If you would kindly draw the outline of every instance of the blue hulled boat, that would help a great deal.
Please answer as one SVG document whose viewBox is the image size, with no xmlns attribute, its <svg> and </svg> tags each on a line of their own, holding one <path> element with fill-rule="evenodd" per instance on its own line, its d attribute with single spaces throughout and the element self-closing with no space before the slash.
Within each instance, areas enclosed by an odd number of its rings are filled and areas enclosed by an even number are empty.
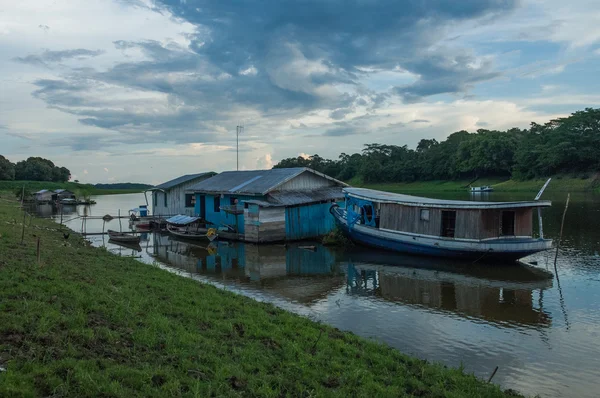
<svg viewBox="0 0 600 398">
<path fill-rule="evenodd" d="M 334 204 L 330 210 L 337 223 L 349 238 L 358 243 L 379 248 L 406 253 L 476 260 L 485 258 L 487 260 L 515 260 L 534 253 L 550 249 L 553 245 L 551 240 L 533 236 L 533 209 L 552 206 L 550 201 L 491 202 L 444 200 L 405 195 L 360 188 L 344 188 L 345 198 L 345 208 Z"/>
</svg>

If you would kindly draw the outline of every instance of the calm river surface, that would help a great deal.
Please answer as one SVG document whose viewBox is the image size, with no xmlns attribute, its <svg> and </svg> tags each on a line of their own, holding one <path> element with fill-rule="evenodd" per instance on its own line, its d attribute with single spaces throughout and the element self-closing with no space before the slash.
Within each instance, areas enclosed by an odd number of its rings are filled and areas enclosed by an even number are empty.
<svg viewBox="0 0 600 398">
<path fill-rule="evenodd" d="M 600 385 L 600 195 L 571 195 L 558 263 L 558 279 L 544 276 L 546 270 L 553 271 L 554 251 L 529 257 L 539 263 L 534 269 L 517 266 L 493 266 L 450 263 L 444 260 L 395 255 L 357 247 L 345 252 L 336 251 L 317 245 L 314 251 L 298 247 L 306 244 L 256 246 L 242 243 L 220 242 L 208 246 L 208 242 L 190 243 L 165 235 L 148 233 L 142 234 L 141 252 L 107 243 L 107 236 L 90 236 L 94 246 L 105 246 L 116 254 L 138 257 L 143 262 L 157 264 L 174 272 L 264 301 L 360 335 L 382 341 L 408 354 L 456 367 L 463 364 L 467 371 L 486 379 L 499 366 L 494 382 L 529 395 L 597 397 Z M 85 214 L 97 216 L 122 213 L 145 202 L 143 194 L 95 196 L 96 206 L 65 209 L 64 220 Z M 567 194 L 546 195 L 542 198 L 553 200 L 553 207 L 544 211 L 544 232 L 547 237 L 557 239 Z M 532 194 L 492 194 L 485 196 L 486 200 L 531 200 Z M 102 231 L 102 220 L 87 221 L 87 232 Z M 57 218 L 52 207 L 48 205 L 37 209 L 40 215 Z M 81 230 L 81 219 L 66 222 L 68 226 L 77 231 Z M 119 220 L 106 223 L 106 228 L 119 229 Z M 129 221 L 123 220 L 120 227 L 129 229 Z M 467 199 L 467 194 L 452 197 Z"/>
</svg>

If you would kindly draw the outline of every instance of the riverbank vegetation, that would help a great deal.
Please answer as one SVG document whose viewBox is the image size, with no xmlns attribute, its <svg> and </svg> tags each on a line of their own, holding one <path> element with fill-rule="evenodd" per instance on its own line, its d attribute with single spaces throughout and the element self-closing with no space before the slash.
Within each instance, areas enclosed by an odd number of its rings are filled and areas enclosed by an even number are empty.
<svg viewBox="0 0 600 398">
<path fill-rule="evenodd" d="M 359 180 L 350 182 L 353 186 L 374 189 L 384 191 L 409 194 L 412 193 L 422 194 L 444 192 L 465 192 L 470 181 L 466 180 L 438 181 L 439 180 L 429 181 L 365 184 Z M 496 178 L 484 178 L 477 181 L 477 185 L 489 185 L 493 187 L 495 192 L 524 192 L 537 193 L 546 182 L 546 178 L 526 180 L 519 180 Z M 600 179 L 594 178 L 575 178 L 567 176 L 556 175 L 548 186 L 545 192 L 587 192 L 600 191 Z"/>
<path fill-rule="evenodd" d="M 59 189 L 66 189 L 75 193 L 80 193 L 85 196 L 94 195 L 124 194 L 127 193 L 138 193 L 151 186 L 144 184 L 131 184 L 133 188 L 121 188 L 127 186 L 126 184 L 120 184 L 119 187 L 115 188 L 110 187 L 110 184 L 102 184 L 106 187 L 98 187 L 97 185 L 89 184 L 84 184 L 72 182 L 57 182 L 35 181 L 0 181 L 0 191 L 11 191 L 16 192 L 24 187 L 26 191 L 32 193 L 44 189 L 52 190 Z"/>
<path fill-rule="evenodd" d="M 537 179 L 557 175 L 566 175 L 580 179 L 594 179 L 600 168 L 600 109 L 589 108 L 575 113 L 568 117 L 552 120 L 542 125 L 533 123 L 529 129 L 514 128 L 504 131 L 480 129 L 473 133 L 461 131 L 450 134 L 443 142 L 432 139 L 422 139 L 415 149 L 395 145 L 367 144 L 361 153 L 348 154 L 342 153 L 337 160 L 325 159 L 318 155 L 284 159 L 274 167 L 308 167 L 345 181 L 358 181 L 363 184 L 400 183 L 409 183 L 417 181 L 459 181 L 468 183 L 476 179 L 523 180 Z M 483 185 L 480 180 L 476 185 Z"/>
<path fill-rule="evenodd" d="M 90 247 L 80 236 L 59 231 L 56 224 L 48 220 L 27 218 L 24 245 L 20 242 L 23 216 L 15 201 L 6 198 L 4 192 L 0 197 L 0 365 L 0 396 L 105 396 L 118 397 L 141 396 L 377 396 L 498 397 L 508 395 L 497 387 L 453 369 L 411 358 L 395 350 L 242 296 L 191 280 L 129 258 L 115 256 L 102 249 Z M 38 238 L 42 249 L 38 262 L 36 254 Z"/>
</svg>

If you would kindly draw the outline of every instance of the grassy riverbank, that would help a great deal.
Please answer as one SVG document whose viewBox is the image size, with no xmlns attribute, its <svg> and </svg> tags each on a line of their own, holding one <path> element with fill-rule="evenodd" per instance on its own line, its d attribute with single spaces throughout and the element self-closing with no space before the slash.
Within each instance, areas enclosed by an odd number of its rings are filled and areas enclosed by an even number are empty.
<svg viewBox="0 0 600 398">
<path fill-rule="evenodd" d="M 440 396 L 455 397 L 504 396 L 500 389 L 461 372 L 408 357 L 393 349 L 311 321 L 263 303 L 187 279 L 132 259 L 114 256 L 102 249 L 90 247 L 73 232 L 66 240 L 56 224 L 48 220 L 27 219 L 24 245 L 20 244 L 22 214 L 15 202 L 2 195 L 0 203 L 0 368 L 0 396 L 230 396 Z M 41 240 L 41 262 L 36 262 L 36 241 Z"/>
<path fill-rule="evenodd" d="M 108 195 L 115 194 L 138 193 L 144 191 L 141 189 L 100 189 L 90 184 L 85 184 L 70 182 L 58 183 L 60 182 L 30 181 L 0 181 L 0 191 L 11 191 L 13 192 L 24 187 L 30 192 L 36 192 L 43 189 L 55 190 L 56 189 L 66 189 L 75 192 L 84 192 L 89 195 Z"/>
<path fill-rule="evenodd" d="M 403 193 L 454 192 L 465 191 L 470 181 L 466 180 L 458 180 L 456 181 L 427 181 L 407 183 L 364 184 L 359 181 L 352 181 L 351 185 L 385 191 Z M 547 189 L 547 192 L 600 192 L 600 181 L 595 178 L 576 178 L 559 176 L 555 176 Z M 481 179 L 474 183 L 475 186 L 491 185 L 496 192 L 538 192 L 547 179 L 536 179 L 523 181 L 500 179 Z"/>
</svg>

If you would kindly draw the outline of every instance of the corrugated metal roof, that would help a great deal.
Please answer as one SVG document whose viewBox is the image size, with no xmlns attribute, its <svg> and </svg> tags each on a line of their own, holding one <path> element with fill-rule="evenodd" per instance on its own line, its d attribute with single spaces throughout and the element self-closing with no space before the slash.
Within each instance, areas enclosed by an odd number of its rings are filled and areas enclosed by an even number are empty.
<svg viewBox="0 0 600 398">
<path fill-rule="evenodd" d="M 201 218 L 199 217 L 194 217 L 182 215 L 178 215 L 170 218 L 166 220 L 167 223 L 179 225 L 186 225 L 197 221 Z"/>
<path fill-rule="evenodd" d="M 409 206 L 457 209 L 495 209 L 516 208 L 539 207 L 547 207 L 551 206 L 551 201 L 532 201 L 510 202 L 493 202 L 471 201 L 449 200 L 436 199 L 420 197 L 361 188 L 344 188 L 344 192 L 348 193 L 349 195 L 360 199 L 371 200 L 382 203 L 394 203 Z"/>
<path fill-rule="evenodd" d="M 202 181 L 187 190 L 198 192 L 223 193 L 230 193 L 254 195 L 264 195 L 274 190 L 282 184 L 307 171 L 335 182 L 341 186 L 347 186 L 347 184 L 320 173 L 308 168 L 299 167 L 301 168 L 281 168 L 266 170 L 236 171 L 229 171 L 223 172 L 209 179 Z"/>
<path fill-rule="evenodd" d="M 50 191 L 46 189 L 42 189 L 42 190 L 35 192 L 35 194 L 39 194 L 48 192 Z"/>
<path fill-rule="evenodd" d="M 204 176 L 209 177 L 215 174 L 214 172 L 206 172 L 202 173 L 192 174 L 185 175 L 169 181 L 165 182 L 150 189 L 151 190 L 158 189 L 167 190 L 179 185 Z"/>
</svg>

